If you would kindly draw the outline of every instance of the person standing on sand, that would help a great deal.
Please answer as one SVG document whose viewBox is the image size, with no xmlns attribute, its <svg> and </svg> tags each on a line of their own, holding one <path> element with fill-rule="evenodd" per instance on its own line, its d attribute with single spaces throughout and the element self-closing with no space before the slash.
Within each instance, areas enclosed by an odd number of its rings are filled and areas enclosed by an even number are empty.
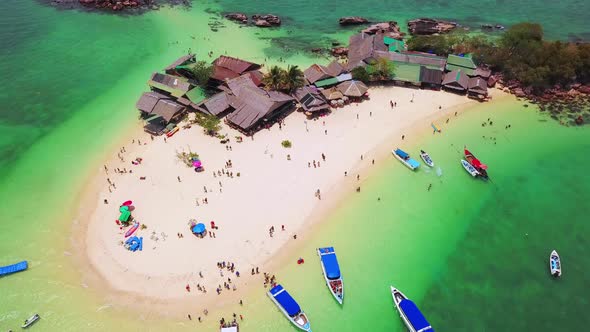
<svg viewBox="0 0 590 332">
<path fill-rule="evenodd" d="M 181 181 L 180 176 L 177 176 L 177 179 L 180 184 Z"/>
<path fill-rule="evenodd" d="M 402 137 L 402 141 L 403 139 L 404 141 L 405 135 L 402 135 L 401 139 Z"/>
<path fill-rule="evenodd" d="M 189 321 L 190 320 L 192 320 L 192 318 L 190 314 L 188 314 Z"/>
<path fill-rule="evenodd" d="M 325 163 L 326 158 L 324 153 L 322 153 L 321 155 L 322 157 L 322 159 Z"/>
</svg>

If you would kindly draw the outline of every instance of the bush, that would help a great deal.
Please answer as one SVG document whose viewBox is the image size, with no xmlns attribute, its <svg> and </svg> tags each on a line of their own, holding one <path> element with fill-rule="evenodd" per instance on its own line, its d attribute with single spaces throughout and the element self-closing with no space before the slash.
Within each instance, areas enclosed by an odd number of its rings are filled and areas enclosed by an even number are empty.
<svg viewBox="0 0 590 332">
<path fill-rule="evenodd" d="M 370 76 L 366 69 L 363 67 L 357 67 L 353 69 L 352 69 L 351 73 L 353 78 L 356 80 L 366 83 L 370 81 Z"/>
<path fill-rule="evenodd" d="M 193 159 L 199 159 L 199 155 L 197 153 L 191 152 L 189 151 L 188 153 L 183 151 L 184 152 L 178 152 L 176 153 L 177 159 L 186 165 L 187 167 L 192 168 L 193 166 Z"/>
<path fill-rule="evenodd" d="M 213 115 L 207 115 L 199 113 L 196 113 L 194 122 L 200 125 L 204 129 L 205 133 L 211 136 L 216 136 L 218 131 L 221 129 L 220 123 L 221 121 L 217 116 Z"/>
<path fill-rule="evenodd" d="M 281 143 L 281 145 L 285 148 L 291 148 L 292 146 L 292 145 L 291 141 L 287 140 L 283 140 Z"/>
</svg>

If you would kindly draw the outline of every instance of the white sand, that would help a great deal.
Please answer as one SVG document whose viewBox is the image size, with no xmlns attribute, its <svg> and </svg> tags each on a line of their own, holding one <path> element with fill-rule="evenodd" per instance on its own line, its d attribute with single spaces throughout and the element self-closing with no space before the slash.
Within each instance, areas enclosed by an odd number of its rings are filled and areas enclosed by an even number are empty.
<svg viewBox="0 0 590 332">
<path fill-rule="evenodd" d="M 152 142 L 144 132 L 139 139 L 147 145 L 127 144 L 124 164 L 116 156 L 108 163 L 109 175 L 102 174 L 104 186 L 99 197 L 95 197 L 96 209 L 90 216 L 86 242 L 88 261 L 115 292 L 125 291 L 155 300 L 208 299 L 222 299 L 228 293 L 242 293 L 246 283 L 259 285 L 266 263 L 287 241 L 305 241 L 305 233 L 302 227 L 314 209 L 322 207 L 329 197 L 337 195 L 336 186 L 345 179 L 344 172 L 348 171 L 348 181 L 354 181 L 359 170 L 370 165 L 373 159 L 393 158 L 377 146 L 403 147 L 402 134 L 409 138 L 417 130 L 428 130 L 432 121 L 474 103 L 466 97 L 443 92 L 394 87 L 370 89 L 371 100 L 338 109 L 328 116 L 315 121 L 306 120 L 302 113 L 294 113 L 287 118 L 282 130 L 276 125 L 255 135 L 253 140 L 244 136 L 244 143 L 236 143 L 234 137 L 240 133 L 224 126 L 222 132 L 230 135 L 231 152 L 217 139 L 204 135 L 201 128 L 197 126 L 181 131 L 165 141 L 159 136 Z M 129 252 L 122 247 L 123 233 L 115 223 L 119 204 L 128 199 L 132 199 L 136 208 L 132 216 L 149 227 L 137 233 L 144 241 L 142 252 Z M 230 276 L 238 288 L 237 292 L 224 290 L 221 296 L 215 295 L 215 289 L 230 274 L 226 270 L 222 279 L 215 263 L 219 261 L 233 261 L 242 277 Z M 192 217 L 208 225 L 212 219 L 220 227 L 215 232 L 216 238 L 197 239 L 189 232 L 188 223 Z M 176 159 L 176 151 L 197 151 L 206 169 L 204 173 L 196 173 Z M 234 177 L 214 177 L 212 172 L 223 169 L 227 160 L 232 160 Z M 112 170 L 117 167 L 134 170 L 132 174 L 114 174 Z M 208 296 L 200 295 L 196 288 L 197 283 L 207 286 Z M 251 267 L 260 266 L 260 274 L 255 280 L 250 274 Z M 291 140 L 293 147 L 287 150 L 280 145 L 283 139 Z M 109 193 L 106 177 L 115 183 L 116 189 Z M 144 162 L 138 166 L 131 165 L 131 159 L 142 157 Z M 313 160 L 320 161 L 320 168 L 307 167 Z M 270 238 L 268 230 L 272 226 L 276 227 L 274 237 Z M 390 109 L 389 100 L 397 101 L 397 107 Z M 321 191 L 322 201 L 314 195 L 317 189 Z M 193 290 L 189 293 L 184 290 L 188 282 Z M 156 233 L 158 241 L 150 239 L 152 232 Z M 322 161 L 321 153 L 326 154 L 326 162 Z M 209 204 L 200 203 L 206 196 Z M 140 175 L 148 178 L 143 181 L 139 180 Z M 287 231 L 281 231 L 281 225 L 285 225 Z M 178 238 L 176 233 L 182 233 L 184 238 Z M 210 191 L 205 195 L 203 185 Z M 102 204 L 105 197 L 110 204 Z M 197 276 L 201 270 L 205 278 Z M 298 234 L 297 240 L 293 240 L 293 234 Z M 416 156 L 418 151 L 409 151 Z"/>
</svg>

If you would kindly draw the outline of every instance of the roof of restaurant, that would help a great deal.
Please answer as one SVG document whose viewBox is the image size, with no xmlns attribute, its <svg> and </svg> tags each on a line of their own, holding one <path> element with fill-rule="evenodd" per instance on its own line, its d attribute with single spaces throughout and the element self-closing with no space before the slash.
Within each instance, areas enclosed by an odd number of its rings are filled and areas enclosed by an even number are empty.
<svg viewBox="0 0 590 332">
<path fill-rule="evenodd" d="M 420 66 L 420 73 L 419 78 L 420 82 L 440 85 L 442 81 L 443 75 L 443 71 L 441 70 L 428 68 L 424 66 Z"/>
<path fill-rule="evenodd" d="M 235 98 L 231 105 L 235 108 L 235 111 L 228 115 L 227 118 L 233 124 L 245 130 L 249 129 L 265 116 L 278 108 L 293 100 L 293 97 L 284 94 L 280 92 L 274 91 L 267 92 L 260 88 L 253 86 L 245 85 L 240 88 L 240 95 Z"/>
<path fill-rule="evenodd" d="M 148 83 L 151 86 L 155 88 L 160 90 L 165 91 L 176 97 L 180 97 L 186 93 L 191 89 L 191 84 L 185 80 L 179 77 L 166 74 L 158 73 L 153 73 Z"/>
<path fill-rule="evenodd" d="M 399 81 L 409 82 L 414 83 L 420 83 L 420 70 L 421 66 L 418 64 L 409 63 L 405 62 L 394 61 L 395 68 L 394 69 L 394 74 L 393 79 Z"/>
</svg>

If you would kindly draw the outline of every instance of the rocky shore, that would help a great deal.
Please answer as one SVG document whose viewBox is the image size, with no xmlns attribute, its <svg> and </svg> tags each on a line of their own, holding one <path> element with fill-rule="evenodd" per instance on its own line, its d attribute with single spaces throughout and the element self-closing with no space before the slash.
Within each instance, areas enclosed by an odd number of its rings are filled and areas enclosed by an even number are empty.
<svg viewBox="0 0 590 332">
<path fill-rule="evenodd" d="M 125 14 L 140 14 L 152 10 L 157 10 L 163 5 L 180 5 L 189 7 L 192 3 L 188 0 L 37 0 L 39 3 L 57 8 L 57 9 L 72 10 L 98 11 Z"/>
<path fill-rule="evenodd" d="M 410 34 L 415 35 L 428 35 L 446 33 L 450 32 L 455 29 L 458 25 L 454 22 L 447 21 L 429 18 L 419 18 L 417 19 L 411 20 L 407 23 Z"/>
<path fill-rule="evenodd" d="M 258 27 L 276 27 L 281 26 L 282 22 L 279 16 L 271 14 L 264 14 L 266 15 L 258 14 L 252 15 L 252 19 L 251 23 Z M 248 24 L 249 22 L 248 16 L 245 13 L 235 12 L 233 13 L 229 13 L 224 15 L 225 18 L 242 24 Z"/>
</svg>

